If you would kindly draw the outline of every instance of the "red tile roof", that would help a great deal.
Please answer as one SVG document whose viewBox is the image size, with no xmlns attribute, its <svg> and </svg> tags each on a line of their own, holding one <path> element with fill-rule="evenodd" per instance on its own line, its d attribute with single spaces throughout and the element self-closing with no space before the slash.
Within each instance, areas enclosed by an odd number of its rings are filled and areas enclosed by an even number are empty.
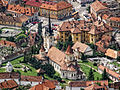
<svg viewBox="0 0 120 90">
<path fill-rule="evenodd" d="M 42 76 L 23 76 L 22 74 L 21 79 L 21 81 L 25 81 L 36 82 L 41 82 L 42 80 Z"/>
<path fill-rule="evenodd" d="M 51 90 L 56 88 L 53 82 L 49 80 L 46 80 L 42 82 L 42 83 L 35 86 L 29 89 L 32 90 Z"/>
<path fill-rule="evenodd" d="M 17 47 L 15 46 L 17 45 L 13 42 L 8 41 L 4 40 L 0 40 L 0 45 L 7 46 Z"/>
<path fill-rule="evenodd" d="M 0 88 L 3 89 L 3 88 L 6 89 L 4 88 L 11 89 L 16 88 L 18 86 L 16 82 L 13 80 L 7 80 L 9 81 L 5 81 L 1 83 L 0 84 Z"/>
<path fill-rule="evenodd" d="M 112 49 L 107 49 L 105 55 L 111 57 L 111 58 L 115 58 L 115 60 L 118 56 L 118 51 L 116 51 Z"/>
<path fill-rule="evenodd" d="M 103 80 L 99 81 L 73 81 L 69 82 L 69 86 L 72 87 L 86 87 L 94 83 L 101 83 L 101 85 L 102 85 L 106 84 L 104 85 L 108 86 L 108 80 Z"/>
<path fill-rule="evenodd" d="M 41 8 L 53 10 L 57 11 L 61 10 L 72 7 L 73 6 L 69 3 L 64 1 L 61 1 L 57 3 L 52 2 L 48 2 L 42 3 L 43 4 L 39 7 Z"/>
<path fill-rule="evenodd" d="M 11 79 L 9 78 L 14 79 L 19 79 L 20 77 L 19 73 L 14 72 L 8 73 L 10 72 L 4 72 L 0 73 L 0 79 Z"/>
<path fill-rule="evenodd" d="M 104 66 L 100 65 L 97 67 L 102 70 L 103 72 L 105 68 L 106 70 L 106 72 L 114 77 L 118 78 L 120 81 L 120 74 L 118 74 L 110 69 Z"/>
<path fill-rule="evenodd" d="M 35 9 L 28 7 L 23 7 L 18 4 L 19 5 L 13 5 L 9 4 L 8 7 L 8 9 L 6 10 L 20 14 L 24 14 L 28 16 L 32 16 L 36 11 Z"/>
<path fill-rule="evenodd" d="M 110 21 L 116 21 L 120 22 L 120 17 L 110 17 Z"/>
<path fill-rule="evenodd" d="M 96 12 L 100 10 L 109 9 L 103 5 L 100 1 L 97 0 L 90 5 L 94 10 Z"/>
</svg>

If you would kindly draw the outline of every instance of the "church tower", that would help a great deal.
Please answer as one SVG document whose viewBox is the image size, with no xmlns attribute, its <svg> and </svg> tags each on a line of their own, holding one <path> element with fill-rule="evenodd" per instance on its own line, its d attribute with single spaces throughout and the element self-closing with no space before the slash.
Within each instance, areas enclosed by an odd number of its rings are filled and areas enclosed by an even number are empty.
<svg viewBox="0 0 120 90">
<path fill-rule="evenodd" d="M 54 45 L 54 36 L 53 31 L 51 27 L 51 24 L 50 15 L 49 13 L 48 23 L 48 27 L 45 28 L 45 33 L 44 37 L 45 35 L 44 42 L 44 46 L 46 49 L 46 51 L 48 51 L 52 45 L 53 47 Z"/>
<path fill-rule="evenodd" d="M 75 60 L 73 53 L 73 51 L 70 45 L 68 45 L 66 52 L 65 51 L 67 61 L 71 61 L 70 62 Z"/>
<path fill-rule="evenodd" d="M 44 46 L 42 44 L 40 51 L 39 52 L 42 58 L 44 58 L 46 54 Z"/>
</svg>

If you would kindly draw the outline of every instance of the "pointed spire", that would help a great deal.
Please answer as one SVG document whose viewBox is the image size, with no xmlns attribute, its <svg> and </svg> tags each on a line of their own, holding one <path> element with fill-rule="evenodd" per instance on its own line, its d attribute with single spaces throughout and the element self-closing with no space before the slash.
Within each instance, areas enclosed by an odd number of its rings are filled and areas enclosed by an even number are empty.
<svg viewBox="0 0 120 90">
<path fill-rule="evenodd" d="M 69 44 L 65 53 L 69 55 L 69 54 L 73 54 L 73 51 L 70 45 Z"/>
<path fill-rule="evenodd" d="M 51 20 L 50 15 L 50 10 L 49 12 L 49 32 L 51 36 L 52 34 L 51 23 L 51 21 L 50 18 Z"/>
<path fill-rule="evenodd" d="M 43 45 L 42 44 L 40 51 L 43 52 L 45 51 L 45 49 Z"/>
</svg>

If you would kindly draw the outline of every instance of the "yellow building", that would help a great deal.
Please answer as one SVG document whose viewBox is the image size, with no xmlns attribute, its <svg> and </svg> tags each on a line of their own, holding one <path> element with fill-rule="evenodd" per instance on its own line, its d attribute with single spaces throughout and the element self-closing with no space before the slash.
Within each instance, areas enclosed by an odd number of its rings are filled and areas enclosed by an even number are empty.
<svg viewBox="0 0 120 90">
<path fill-rule="evenodd" d="M 93 23 L 94 24 L 90 23 L 85 22 L 87 21 L 82 20 L 80 21 L 72 21 L 64 22 L 56 28 L 58 29 L 59 40 L 64 42 L 68 40 L 69 35 L 73 36 L 72 37 L 72 41 L 75 43 L 76 41 L 81 42 L 87 43 L 91 43 L 95 44 L 99 39 L 100 41 L 100 39 L 103 34 L 110 35 L 112 34 L 113 29 L 109 27 L 110 26 L 104 24 L 104 25 L 97 22 Z"/>
<path fill-rule="evenodd" d="M 32 0 L 28 0 L 25 4 L 28 8 L 28 6 L 31 7 L 40 12 L 40 16 L 48 17 L 48 16 L 50 12 L 50 17 L 56 19 L 62 19 L 71 15 L 72 15 L 72 5 L 70 3 L 63 1 L 57 2 L 59 3 L 45 1 L 43 2 L 35 2 Z"/>
</svg>

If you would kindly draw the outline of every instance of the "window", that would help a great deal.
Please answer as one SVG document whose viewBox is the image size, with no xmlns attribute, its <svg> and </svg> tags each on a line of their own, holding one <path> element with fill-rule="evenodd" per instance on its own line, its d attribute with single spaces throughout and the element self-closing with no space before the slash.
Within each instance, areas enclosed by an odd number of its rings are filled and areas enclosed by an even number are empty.
<svg viewBox="0 0 120 90">
<path fill-rule="evenodd" d="M 78 36 L 78 34 L 75 35 Z"/>
<path fill-rule="evenodd" d="M 60 37 L 63 38 L 63 36 Z"/>
<path fill-rule="evenodd" d="M 64 77 L 64 72 L 63 75 Z"/>
<path fill-rule="evenodd" d="M 78 40 L 78 38 L 75 39 Z"/>
</svg>

